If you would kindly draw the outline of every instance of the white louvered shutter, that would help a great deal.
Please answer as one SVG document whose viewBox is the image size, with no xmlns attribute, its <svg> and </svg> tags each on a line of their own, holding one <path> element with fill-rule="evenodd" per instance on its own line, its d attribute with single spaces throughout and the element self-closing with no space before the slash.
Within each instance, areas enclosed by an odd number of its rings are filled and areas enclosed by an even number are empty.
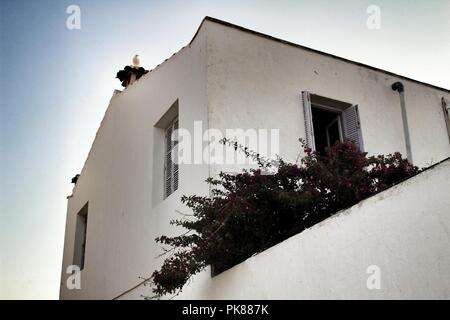
<svg viewBox="0 0 450 320">
<path fill-rule="evenodd" d="M 176 119 L 167 127 L 165 134 L 165 175 L 164 194 L 166 198 L 171 194 L 178 189 L 178 176 L 179 174 L 178 169 L 178 165 L 172 161 L 172 154 L 176 145 L 178 144 L 178 139 L 172 140 L 172 133 L 178 129 L 178 119 Z"/>
<path fill-rule="evenodd" d="M 359 147 L 360 151 L 364 151 L 364 147 L 363 143 L 362 134 L 359 116 L 358 108 L 357 104 L 346 109 L 342 112 L 342 116 L 343 128 L 344 138 L 352 141 Z"/>
<path fill-rule="evenodd" d="M 306 140 L 307 145 L 312 151 L 316 151 L 315 150 L 314 129 L 313 124 L 310 96 L 309 92 L 305 91 L 303 92 L 302 93 L 302 101 L 303 105 L 304 117 Z"/>
<path fill-rule="evenodd" d="M 178 161 L 177 163 L 173 163 L 173 191 L 176 191 L 178 188 L 178 183 L 179 177 L 178 179 L 179 173 L 179 168 Z M 178 118 L 174 123 L 174 131 L 177 130 L 178 130 Z M 178 144 L 178 138 L 174 141 L 173 142 L 173 148 L 175 148 Z M 177 154 L 178 156 L 178 153 Z"/>
</svg>

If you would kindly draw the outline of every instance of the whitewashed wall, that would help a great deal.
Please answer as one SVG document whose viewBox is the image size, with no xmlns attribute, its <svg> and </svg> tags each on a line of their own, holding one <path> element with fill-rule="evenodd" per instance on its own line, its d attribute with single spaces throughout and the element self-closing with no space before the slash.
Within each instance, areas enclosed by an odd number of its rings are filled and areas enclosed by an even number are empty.
<svg viewBox="0 0 450 320">
<path fill-rule="evenodd" d="M 68 203 L 60 298 L 65 299 L 112 299 L 139 284 L 141 277 L 148 277 L 164 260 L 154 258 L 162 251 L 154 241 L 157 236 L 179 233 L 169 225 L 169 220 L 177 216 L 175 210 L 187 211 L 179 201 L 182 194 L 208 194 L 210 188 L 202 181 L 224 168 L 217 165 L 181 165 L 179 190 L 164 201 L 162 195 L 163 183 L 161 165 L 163 158 L 160 133 L 153 127 L 175 101 L 179 100 L 180 126 L 192 131 L 195 119 L 202 121 L 205 128 L 280 129 L 281 153 L 287 160 L 295 161 L 299 151 L 298 138 L 304 137 L 303 116 L 299 92 L 305 90 L 336 99 L 359 104 L 365 147 L 372 154 L 405 151 L 398 94 L 390 90 L 391 83 L 400 79 L 346 62 L 256 36 L 206 20 L 191 44 L 126 90 L 113 96 L 78 182 Z M 438 195 L 443 196 L 445 181 L 441 180 L 432 194 L 419 184 L 428 182 L 416 178 L 417 190 L 423 190 L 421 197 L 409 190 L 412 198 L 423 200 L 415 207 L 400 194 L 390 200 L 393 206 L 377 226 L 385 231 L 378 236 L 367 233 L 369 220 L 353 218 L 347 228 L 361 230 L 361 239 L 351 241 L 343 236 L 342 245 L 348 245 L 343 256 L 330 255 L 330 259 L 343 259 L 342 266 L 354 265 L 353 273 L 361 278 L 351 280 L 337 271 L 333 282 L 348 286 L 362 286 L 365 263 L 380 263 L 392 268 L 401 267 L 405 264 L 396 260 L 400 253 L 395 251 L 390 262 L 389 250 L 375 262 L 361 258 L 363 245 L 372 246 L 376 252 L 382 248 L 382 241 L 396 241 L 396 232 L 402 232 L 401 221 L 420 231 L 421 237 L 434 238 L 429 244 L 439 252 L 442 238 L 435 239 L 435 226 L 423 225 L 419 211 L 414 219 L 405 212 L 411 209 L 430 206 Z M 436 162 L 450 155 L 450 149 L 440 102 L 441 95 L 450 96 L 445 92 L 401 79 L 405 85 L 413 154 L 418 166 Z M 277 266 L 257 272 L 249 261 L 232 270 L 242 269 L 245 274 L 256 272 L 245 280 L 233 271 L 211 280 L 208 273 L 198 276 L 192 287 L 187 288 L 183 297 L 207 298 L 272 297 L 332 297 L 323 284 L 313 289 L 313 279 L 322 277 L 322 273 L 312 274 L 310 280 L 296 274 L 299 284 L 306 283 L 309 293 L 284 286 L 263 291 L 268 274 L 276 280 L 283 274 L 276 271 Z M 66 267 L 72 263 L 76 213 L 89 201 L 89 207 L 85 269 L 81 272 L 82 290 L 66 290 Z M 302 267 L 305 275 L 317 268 L 331 268 L 329 264 L 319 267 L 326 257 L 313 255 L 314 249 L 290 240 L 279 246 L 292 246 L 284 253 L 286 266 Z M 394 246 L 392 250 L 416 250 L 414 241 L 409 247 L 404 242 L 408 235 L 402 233 L 402 248 Z M 293 259 L 300 249 L 311 257 L 309 264 Z M 317 237 L 316 247 L 321 249 L 321 234 L 308 231 L 298 237 Z M 341 221 L 346 224 L 347 214 L 336 219 L 336 231 L 331 226 L 330 234 L 339 233 Z M 126 294 L 121 298 L 140 298 L 141 287 Z M 374 206 L 363 204 L 368 211 L 354 216 L 370 216 Z M 432 207 L 431 215 L 442 210 L 443 202 L 437 202 L 437 208 Z M 271 260 L 270 251 L 254 258 Z M 407 280 L 396 271 L 400 285 Z M 444 256 L 441 267 L 448 267 L 448 257 Z M 379 248 L 366 241 L 378 241 Z M 238 281 L 244 281 L 242 287 L 236 287 Z M 352 289 L 348 294 L 361 293 Z"/>
<path fill-rule="evenodd" d="M 366 200 L 257 255 L 213 278 L 210 277 L 209 269 L 195 277 L 178 298 L 185 299 L 450 299 L 450 196 L 450 159 L 396 186 Z M 371 264 L 380 267 L 380 290 L 369 290 L 366 283 L 369 275 L 366 271 Z M 135 290 L 122 298 L 133 299 L 151 294 L 149 287 Z"/>
<path fill-rule="evenodd" d="M 191 131 L 195 119 L 207 123 L 206 113 L 206 79 L 205 36 L 201 31 L 193 43 L 122 92 L 113 96 L 80 177 L 68 203 L 60 295 L 62 299 L 94 298 L 111 299 L 142 281 L 138 277 L 148 277 L 163 261 L 154 258 L 160 254 L 160 246 L 153 240 L 158 236 L 175 232 L 169 225 L 169 220 L 178 217 L 175 210 L 185 210 L 180 203 L 180 195 L 192 193 L 207 194 L 210 190 L 203 182 L 209 174 L 207 165 L 198 165 L 187 168 L 180 166 L 179 189 L 163 201 L 163 166 L 164 154 L 161 147 L 163 136 L 153 127 L 175 101 L 179 99 L 179 124 Z M 85 267 L 81 272 L 81 290 L 66 290 L 66 267 L 72 263 L 76 213 L 89 201 L 89 207 Z M 162 168 L 154 173 L 155 167 Z M 154 161 L 160 162 L 158 167 Z"/>
<path fill-rule="evenodd" d="M 286 160 L 295 161 L 301 148 L 298 142 L 298 138 L 305 138 L 304 120 L 301 99 L 301 91 L 308 91 L 323 96 L 354 104 L 358 103 L 365 149 L 371 154 L 386 154 L 400 151 L 406 158 L 399 94 L 391 89 L 391 85 L 398 80 L 404 83 L 413 158 L 416 166 L 427 166 L 450 156 L 450 146 L 441 101 L 442 96 L 450 97 L 450 93 L 396 77 L 349 62 L 269 39 L 210 21 L 205 21 L 207 36 L 208 86 L 208 113 L 210 126 L 216 128 L 271 128 L 280 129 L 280 153 Z M 224 168 L 221 166 L 214 166 L 211 172 L 216 173 Z"/>
</svg>

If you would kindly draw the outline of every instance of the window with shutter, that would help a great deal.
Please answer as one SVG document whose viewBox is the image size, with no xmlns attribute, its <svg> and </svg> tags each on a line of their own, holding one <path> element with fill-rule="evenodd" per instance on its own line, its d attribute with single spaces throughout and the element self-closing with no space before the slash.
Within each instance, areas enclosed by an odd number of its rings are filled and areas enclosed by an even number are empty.
<svg viewBox="0 0 450 320">
<path fill-rule="evenodd" d="M 362 152 L 364 148 L 358 110 L 358 106 L 306 92 L 302 92 L 302 101 L 304 114 L 305 132 L 307 146 L 319 154 L 325 154 L 327 149 L 338 141 L 351 140 L 358 146 Z"/>
<path fill-rule="evenodd" d="M 444 97 L 442 97 L 442 103 L 443 111 L 447 128 L 447 129 L 449 140 L 450 143 L 450 100 L 449 100 Z"/>
<path fill-rule="evenodd" d="M 165 197 L 169 196 L 178 189 L 178 176 L 179 174 L 178 165 L 172 161 L 172 156 L 175 147 L 178 143 L 178 139 L 173 139 L 172 135 L 174 131 L 178 130 L 178 118 L 175 118 L 165 130 L 165 164 L 164 169 L 165 173 L 164 175 L 165 177 L 164 182 L 165 180 L 164 193 Z"/>
</svg>

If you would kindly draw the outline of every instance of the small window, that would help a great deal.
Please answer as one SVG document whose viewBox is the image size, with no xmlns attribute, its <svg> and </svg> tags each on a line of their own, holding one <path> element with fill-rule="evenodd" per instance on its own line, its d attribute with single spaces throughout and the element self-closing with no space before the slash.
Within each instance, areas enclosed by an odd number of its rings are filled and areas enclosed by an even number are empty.
<svg viewBox="0 0 450 320">
<path fill-rule="evenodd" d="M 169 196 L 178 189 L 178 175 L 179 171 L 178 169 L 178 165 L 172 161 L 172 156 L 175 147 L 178 143 L 178 139 L 172 137 L 172 133 L 178 129 L 178 117 L 176 117 L 165 130 L 165 163 L 164 167 L 165 173 L 164 175 L 165 179 L 165 197 Z"/>
<path fill-rule="evenodd" d="M 85 258 L 86 240 L 87 229 L 88 211 L 88 202 L 78 213 L 76 219 L 76 226 L 75 237 L 74 250 L 73 265 L 79 266 L 80 270 L 84 269 Z"/>
<path fill-rule="evenodd" d="M 444 97 L 442 97 L 442 104 L 444 116 L 448 134 L 449 140 L 450 142 L 450 100 L 449 100 Z"/>
<path fill-rule="evenodd" d="M 322 155 L 326 154 L 327 149 L 337 142 L 347 140 L 352 140 L 363 152 L 363 143 L 358 111 L 358 106 L 328 98 L 323 97 L 311 94 L 308 92 L 303 92 L 303 104 L 305 120 L 306 136 L 306 140 L 308 147 Z"/>
</svg>

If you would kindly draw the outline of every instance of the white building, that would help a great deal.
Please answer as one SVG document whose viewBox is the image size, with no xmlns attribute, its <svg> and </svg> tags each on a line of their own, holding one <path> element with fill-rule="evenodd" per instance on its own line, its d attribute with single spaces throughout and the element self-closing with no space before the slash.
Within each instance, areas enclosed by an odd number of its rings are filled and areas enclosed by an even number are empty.
<svg viewBox="0 0 450 320">
<path fill-rule="evenodd" d="M 298 139 L 303 138 L 320 151 L 334 136 L 354 138 L 370 154 L 387 154 L 399 151 L 421 167 L 443 162 L 411 179 L 357 205 L 213 278 L 208 271 L 196 276 L 179 298 L 288 298 L 450 298 L 450 202 L 449 197 L 450 163 L 444 160 L 450 156 L 450 135 L 448 105 L 450 91 L 288 42 L 207 17 L 203 21 L 191 42 L 172 57 L 122 91 L 114 93 L 80 176 L 68 201 L 66 228 L 60 295 L 60 299 L 92 299 L 141 298 L 141 294 L 151 295 L 150 288 L 140 283 L 162 264 L 161 249 L 154 240 L 157 236 L 177 234 L 168 221 L 179 216 L 175 210 L 187 211 L 180 202 L 181 195 L 209 194 L 209 187 L 203 180 L 223 170 L 230 171 L 239 168 L 207 163 L 182 164 L 168 175 L 165 166 L 166 149 L 165 132 L 177 126 L 193 132 L 195 121 L 201 121 L 204 129 L 279 129 L 279 153 L 284 159 L 295 162 L 300 149 Z M 67 267 L 74 264 L 81 265 L 81 290 L 69 290 L 66 285 Z M 366 286 L 368 265 L 378 265 L 382 273 L 381 290 L 368 290 Z M 404 90 L 393 91 L 392 84 L 401 82 Z"/>
</svg>

